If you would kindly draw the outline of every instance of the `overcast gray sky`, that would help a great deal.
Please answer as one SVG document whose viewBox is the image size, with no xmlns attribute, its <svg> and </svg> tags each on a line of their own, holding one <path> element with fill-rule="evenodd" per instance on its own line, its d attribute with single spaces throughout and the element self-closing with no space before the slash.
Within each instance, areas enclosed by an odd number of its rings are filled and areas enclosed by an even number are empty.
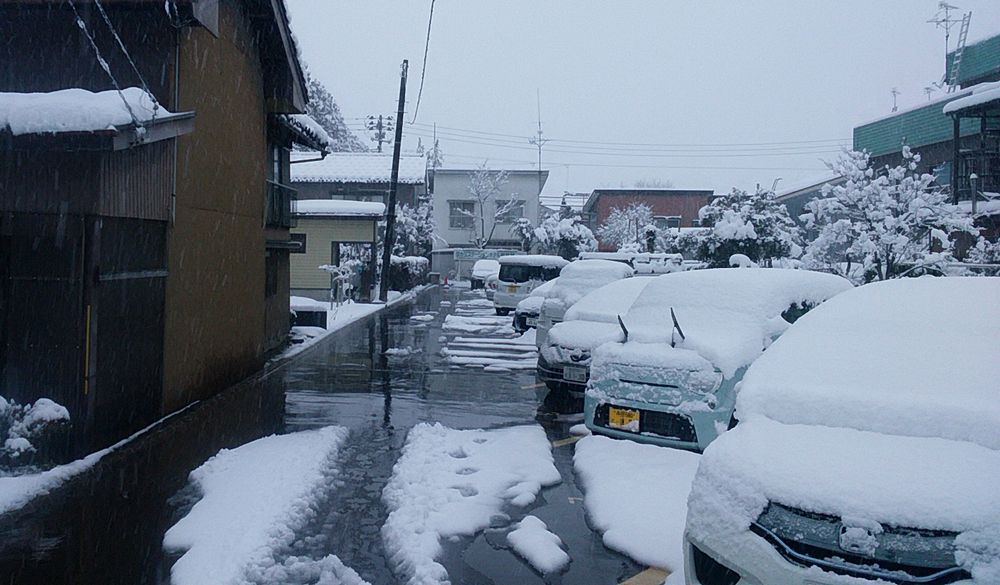
<svg viewBox="0 0 1000 585">
<path fill-rule="evenodd" d="M 543 168 L 552 171 L 543 195 L 629 185 L 639 179 L 670 180 L 676 187 L 727 190 L 784 178 L 779 188 L 825 173 L 821 160 L 835 157 L 839 143 L 849 144 L 853 126 L 890 112 L 892 87 L 898 87 L 900 108 L 928 101 L 922 88 L 941 79 L 944 67 L 944 33 L 926 22 L 938 9 L 932 0 L 714 2 L 550 0 L 436 0 L 424 90 L 416 124 L 404 126 L 404 147 L 414 149 L 418 135 L 428 144 L 432 124 L 436 123 L 446 166 L 475 166 L 487 158 L 494 167 L 535 168 L 536 151 L 527 141 L 536 130 L 536 87 L 540 95 L 543 130 L 550 141 L 543 150 Z M 410 121 L 417 96 L 430 0 L 287 0 L 305 64 L 331 89 L 349 123 L 364 138 L 362 119 L 369 114 L 394 113 L 402 58 L 410 61 L 406 122 Z M 995 0 L 953 0 L 964 11 L 973 11 L 969 42 L 1000 33 L 1000 3 Z"/>
</svg>

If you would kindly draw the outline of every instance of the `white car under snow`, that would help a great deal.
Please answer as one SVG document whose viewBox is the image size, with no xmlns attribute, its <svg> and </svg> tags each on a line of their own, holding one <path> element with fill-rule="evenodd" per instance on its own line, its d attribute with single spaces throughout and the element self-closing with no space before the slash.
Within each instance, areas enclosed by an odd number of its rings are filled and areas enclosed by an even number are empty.
<svg viewBox="0 0 1000 585">
<path fill-rule="evenodd" d="M 691 489 L 685 535 L 686 580 L 689 585 L 781 584 L 804 585 L 883 583 L 968 583 L 997 585 L 1000 577 L 1000 278 L 918 278 L 869 284 L 837 296 L 803 317 L 747 370 L 737 401 L 738 425 L 706 449 Z"/>
<path fill-rule="evenodd" d="M 566 311 L 587 294 L 612 282 L 632 277 L 634 269 L 627 264 L 615 261 L 594 259 L 592 260 L 576 260 L 561 269 L 560 275 L 544 295 L 539 314 L 537 327 L 536 344 L 540 349 L 543 345 L 549 330 L 564 319 Z"/>
</svg>

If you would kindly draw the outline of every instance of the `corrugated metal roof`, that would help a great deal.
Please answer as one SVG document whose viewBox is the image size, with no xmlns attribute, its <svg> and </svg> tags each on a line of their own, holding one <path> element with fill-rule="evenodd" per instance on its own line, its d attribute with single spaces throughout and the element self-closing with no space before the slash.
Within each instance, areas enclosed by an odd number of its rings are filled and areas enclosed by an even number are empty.
<svg viewBox="0 0 1000 585">
<path fill-rule="evenodd" d="M 391 154 L 375 153 L 331 153 L 321 160 L 291 164 L 291 182 L 389 183 L 391 176 L 392 158 Z M 418 155 L 400 155 L 399 182 L 403 184 L 423 184 L 425 180 L 425 159 Z M 291 161 L 314 159 L 319 157 L 318 153 L 310 152 L 294 152 Z"/>
<path fill-rule="evenodd" d="M 963 53 L 959 71 L 959 76 L 958 80 L 961 85 L 967 85 L 967 83 L 989 75 L 1000 75 L 1000 35 L 996 35 L 966 46 Z M 954 51 L 948 55 L 947 63 L 948 73 L 950 74 L 953 61 Z"/>
<path fill-rule="evenodd" d="M 900 151 L 905 144 L 915 148 L 949 140 L 953 137 L 953 123 L 951 118 L 942 112 L 943 105 L 953 100 L 971 94 L 969 90 L 951 95 L 947 98 L 889 116 L 854 128 L 853 137 L 854 150 L 867 150 L 873 157 Z M 978 119 L 966 119 L 961 122 L 961 136 L 976 134 L 980 131 L 980 123 Z"/>
</svg>

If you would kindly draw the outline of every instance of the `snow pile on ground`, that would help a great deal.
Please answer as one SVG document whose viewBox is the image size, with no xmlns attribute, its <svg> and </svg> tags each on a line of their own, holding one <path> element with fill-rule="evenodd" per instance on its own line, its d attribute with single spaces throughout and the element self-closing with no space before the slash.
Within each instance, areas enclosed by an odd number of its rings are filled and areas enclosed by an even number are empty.
<svg viewBox="0 0 1000 585">
<path fill-rule="evenodd" d="M 431 314 L 420 314 L 418 315 L 409 316 L 411 321 L 423 322 L 427 322 L 435 320 L 435 315 Z"/>
<path fill-rule="evenodd" d="M 443 324 L 442 329 L 447 332 L 451 332 L 481 334 L 513 334 L 512 319 L 508 316 L 477 316 L 447 315 Z"/>
<path fill-rule="evenodd" d="M 559 483 L 560 475 L 553 463 L 550 445 L 543 430 L 539 426 L 506 428 L 494 430 L 454 430 L 439 425 L 421 423 L 411 429 L 401 456 L 394 467 L 393 475 L 383 491 L 383 500 L 390 512 L 382 531 L 385 548 L 397 572 L 410 584 L 429 585 L 449 582 L 446 569 L 435 560 L 442 551 L 441 539 L 459 536 L 470 536 L 487 527 L 496 516 L 504 517 L 503 510 L 506 505 L 523 506 L 532 504 L 542 487 Z"/>
<path fill-rule="evenodd" d="M 524 558 L 538 571 L 544 574 L 553 573 L 561 570 L 567 566 L 571 560 L 568 554 L 562 548 L 563 544 L 561 539 L 555 534 L 549 531 L 546 524 L 536 516 L 528 515 L 518 523 L 517 528 L 507 534 L 507 539 L 517 554 Z"/>
<path fill-rule="evenodd" d="M 155 116 L 163 117 L 172 114 L 156 104 L 152 97 L 140 88 L 131 87 L 123 89 L 121 93 L 111 90 L 94 93 L 83 89 L 73 88 L 44 93 L 14 93 L 0 92 L 0 131 L 7 127 L 13 135 L 69 132 L 96 132 L 119 126 L 134 124 L 132 114 L 141 123 L 149 122 Z"/>
<path fill-rule="evenodd" d="M 838 426 L 896 434 L 939 437 L 976 442 L 992 449 L 1000 449 L 1000 396 L 997 389 L 1000 372 L 1000 279 L 985 277 L 926 277 L 869 284 L 838 296 L 806 315 L 753 364 L 743 380 L 737 405 L 738 417 L 755 412 L 781 422 Z"/>
<path fill-rule="evenodd" d="M 253 568 L 248 576 L 249 582 L 258 585 L 371 585 L 365 581 L 352 569 L 344 565 L 336 555 L 329 555 L 317 561 L 307 557 L 290 556 L 282 563 L 275 564 L 262 568 Z"/>
<path fill-rule="evenodd" d="M 56 438 L 52 435 L 69 424 L 70 416 L 66 408 L 48 398 L 40 398 L 32 404 L 21 405 L 0 396 L 0 475 L 7 459 L 11 460 L 16 466 L 23 458 L 36 452 L 38 447 L 43 447 L 47 437 Z"/>
<path fill-rule="evenodd" d="M 790 325 L 780 315 L 794 305 L 814 306 L 852 287 L 850 282 L 838 276 L 802 270 L 778 269 L 727 269 L 723 268 L 673 273 L 654 278 L 639 295 L 622 320 L 629 331 L 629 340 L 647 343 L 670 342 L 673 336 L 677 347 L 696 351 L 720 369 L 726 377 L 732 377 L 736 371 L 756 359 L 769 342 Z M 682 339 L 673 326 L 670 309 L 674 309 L 678 323 L 686 338 Z"/>
<path fill-rule="evenodd" d="M 622 552 L 640 563 L 669 570 L 676 573 L 683 573 L 682 542 L 690 487 L 700 459 L 699 455 L 685 451 L 616 440 L 601 436 L 587 436 L 575 444 L 574 467 L 584 488 L 586 508 L 592 525 L 603 533 L 604 544 L 610 548 Z"/>
<path fill-rule="evenodd" d="M 290 299 L 290 309 L 293 311 L 326 311 L 330 308 L 330 303 L 316 300 L 307 297 L 291 296 Z"/>
<path fill-rule="evenodd" d="M 415 349 L 411 346 L 407 346 L 402 348 L 390 348 L 384 351 L 384 355 L 391 356 L 403 357 L 408 356 L 414 353 L 418 353 L 423 350 L 420 348 Z"/>
<path fill-rule="evenodd" d="M 187 515 L 167 531 L 164 537 L 164 548 L 169 552 L 184 552 L 171 569 L 171 582 L 177 585 L 210 585 L 246 583 L 275 570 L 274 552 L 292 543 L 296 529 L 304 525 L 316 512 L 316 507 L 336 473 L 336 459 L 339 448 L 348 435 L 347 429 L 339 427 L 325 427 L 320 429 L 266 437 L 230 450 L 223 450 L 190 473 L 190 479 L 204 495 Z"/>
<path fill-rule="evenodd" d="M 537 361 L 537 351 L 534 345 L 534 330 L 530 330 L 518 338 L 456 337 L 447 342 L 446 347 L 442 348 L 441 353 L 452 364 L 473 367 L 483 367 L 491 371 L 535 369 Z"/>
<path fill-rule="evenodd" d="M 607 260 L 594 259 L 573 261 L 562 269 L 556 283 L 545 295 L 542 309 L 548 314 L 562 317 L 563 313 L 586 295 L 612 282 L 632 277 L 633 269 L 625 263 Z"/>
</svg>

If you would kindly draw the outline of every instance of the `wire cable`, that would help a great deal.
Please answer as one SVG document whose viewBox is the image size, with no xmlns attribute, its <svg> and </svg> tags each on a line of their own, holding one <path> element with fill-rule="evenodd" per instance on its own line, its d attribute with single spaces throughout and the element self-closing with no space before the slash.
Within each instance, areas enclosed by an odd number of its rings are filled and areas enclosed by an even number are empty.
<svg viewBox="0 0 1000 585">
<path fill-rule="evenodd" d="M 125 56 L 132 69 L 138 78 L 141 84 L 143 89 L 153 102 L 153 113 L 151 123 L 155 121 L 160 105 L 158 101 L 150 89 L 144 77 L 139 70 L 112 23 L 102 5 L 100 0 L 94 0 L 97 7 L 103 19 L 113 36 L 122 52 Z"/>
<path fill-rule="evenodd" d="M 420 83 L 416 103 L 410 125 L 414 124 L 418 113 L 421 101 L 424 84 L 431 32 L 431 28 L 434 10 L 435 0 L 431 0 L 424 52 L 422 64 Z"/>
</svg>

